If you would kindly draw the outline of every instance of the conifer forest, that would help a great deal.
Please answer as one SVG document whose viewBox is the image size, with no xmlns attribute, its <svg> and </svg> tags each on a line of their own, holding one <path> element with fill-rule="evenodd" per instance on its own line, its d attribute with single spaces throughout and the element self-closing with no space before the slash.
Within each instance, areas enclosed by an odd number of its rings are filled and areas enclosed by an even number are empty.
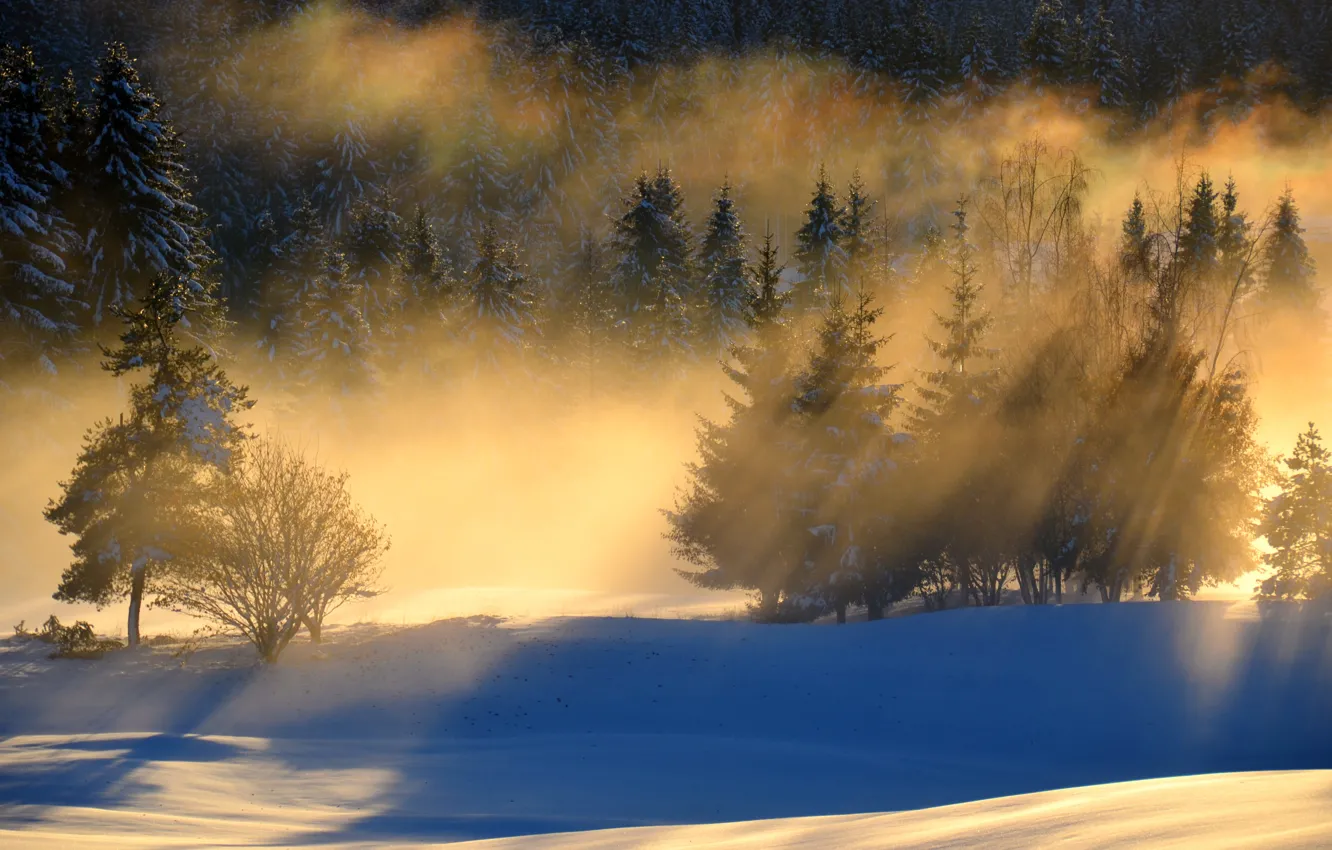
<svg viewBox="0 0 1332 850">
<path fill-rule="evenodd" d="M 1332 3 L 1328 0 L 0 0 L 0 628 L 0 736 L 0 847 L 117 850 L 146 847 L 470 847 L 514 850 L 1224 847 L 1301 850 L 1332 845 Z"/>
<path fill-rule="evenodd" d="M 694 447 L 672 458 L 675 495 L 641 511 L 693 587 L 749 593 L 749 616 L 766 622 L 883 616 L 908 600 L 925 608 L 1061 603 L 1067 597 L 1179 600 L 1246 575 L 1262 600 L 1314 600 L 1332 593 L 1332 461 L 1317 425 L 1261 434 L 1263 390 L 1284 394 L 1282 426 L 1326 413 L 1326 319 L 1318 256 L 1328 238 L 1332 9 L 1315 0 L 966 0 L 592 0 L 368 0 L 364 2 L 7 0 L 0 34 L 0 398 L 9 452 L 49 451 L 53 423 L 77 420 L 85 441 L 61 447 L 65 474 L 44 512 L 74 553 L 53 591 L 60 600 L 101 604 L 130 599 L 130 642 L 146 601 L 226 621 L 208 587 L 231 583 L 207 530 L 262 520 L 265 475 L 314 475 L 346 514 L 355 567 L 264 639 L 278 650 L 300 628 L 317 635 L 325 604 L 372 595 L 389 530 L 348 502 L 339 475 L 257 434 L 254 421 L 319 421 L 346 432 L 371 415 L 429 418 L 449 398 L 528 418 L 527 426 L 601 404 L 663 399 L 696 413 Z"/>
</svg>

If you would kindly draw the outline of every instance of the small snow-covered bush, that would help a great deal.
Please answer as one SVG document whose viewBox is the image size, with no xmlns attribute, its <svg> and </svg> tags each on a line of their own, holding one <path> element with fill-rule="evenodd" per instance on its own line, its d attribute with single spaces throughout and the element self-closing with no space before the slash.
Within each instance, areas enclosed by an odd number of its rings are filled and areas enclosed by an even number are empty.
<svg viewBox="0 0 1332 850">
<path fill-rule="evenodd" d="M 303 626 L 318 643 L 325 616 L 347 601 L 377 595 L 382 556 L 390 545 L 382 527 L 354 504 L 346 488 L 347 474 L 328 472 L 294 448 L 270 437 L 252 442 L 230 475 L 219 481 L 216 490 L 192 519 L 194 528 L 188 554 L 176 560 L 164 597 L 176 609 L 203 617 L 250 640 L 264 660 L 273 663 Z"/>
<path fill-rule="evenodd" d="M 71 625 L 63 625 L 55 615 L 51 615 L 45 623 L 35 631 L 27 630 L 25 622 L 20 622 L 15 628 L 15 636 L 39 641 L 56 646 L 56 651 L 51 654 L 51 658 L 67 658 L 96 659 L 101 657 L 107 652 L 123 648 L 123 643 L 114 639 L 97 637 L 91 624 L 84 621 L 77 621 Z"/>
</svg>

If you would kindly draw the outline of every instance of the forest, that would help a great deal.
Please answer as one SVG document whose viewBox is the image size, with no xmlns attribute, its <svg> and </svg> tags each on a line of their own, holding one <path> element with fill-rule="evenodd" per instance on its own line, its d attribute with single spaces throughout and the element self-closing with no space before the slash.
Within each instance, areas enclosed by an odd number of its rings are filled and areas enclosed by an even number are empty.
<svg viewBox="0 0 1332 850">
<path fill-rule="evenodd" d="M 1325 149 L 1332 84 L 1332 12 L 1323 3 L 1179 0 L 904 2 L 897 0 L 743 0 L 411 2 L 11 2 L 0 35 L 0 405 L 7 428 L 39 430 L 103 371 L 129 385 L 124 414 L 95 423 L 46 517 L 74 542 L 56 598 L 102 604 L 129 597 L 131 643 L 145 599 L 235 627 L 272 660 L 301 628 L 316 637 L 329 610 L 376 593 L 386 530 L 352 503 L 343 476 L 247 425 L 256 402 L 296 416 L 339 418 L 353 408 L 470 392 L 535 396 L 555 407 L 660 394 L 701 379 L 726 383 L 724 413 L 699 417 L 695 457 L 681 457 L 681 489 L 662 514 L 681 577 L 702 588 L 751 591 L 754 619 L 793 623 L 860 609 L 875 620 L 910 598 L 927 608 L 1058 603 L 1073 594 L 1179 600 L 1264 567 L 1260 598 L 1312 600 L 1332 593 L 1332 459 L 1313 423 L 1283 457 L 1260 440 L 1253 386 L 1260 358 L 1291 363 L 1326 346 L 1322 292 L 1295 189 L 1253 198 L 1220 153 L 1229 145 L 1304 174 Z M 1124 208 L 1103 209 L 1105 182 L 1133 187 Z"/>
</svg>

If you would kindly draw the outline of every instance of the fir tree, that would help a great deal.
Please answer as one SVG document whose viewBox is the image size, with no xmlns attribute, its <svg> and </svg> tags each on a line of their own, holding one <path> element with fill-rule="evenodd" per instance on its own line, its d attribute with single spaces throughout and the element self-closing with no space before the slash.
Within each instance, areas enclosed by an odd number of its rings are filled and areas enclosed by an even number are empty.
<svg viewBox="0 0 1332 850">
<path fill-rule="evenodd" d="M 700 351 L 711 353 L 724 357 L 743 337 L 750 294 L 746 270 L 746 251 L 744 230 L 734 208 L 729 181 L 717 193 L 701 246 L 698 263 L 702 281 L 700 319 L 698 327 Z"/>
<path fill-rule="evenodd" d="M 1184 227 L 1178 248 L 1181 259 L 1187 268 L 1205 279 L 1210 279 L 1218 267 L 1219 247 L 1218 242 L 1219 230 L 1217 196 L 1209 177 L 1205 172 L 1200 178 L 1188 202 Z"/>
<path fill-rule="evenodd" d="M 1098 89 L 1097 106 L 1108 109 L 1122 109 L 1128 104 L 1129 71 L 1120 52 L 1113 24 L 1102 7 L 1098 10 L 1093 26 L 1090 45 L 1089 70 L 1091 79 Z"/>
<path fill-rule="evenodd" d="M 954 235 L 950 245 L 948 265 L 953 279 L 947 290 L 951 298 L 951 309 L 948 315 L 935 315 L 944 336 L 942 340 L 927 339 L 932 352 L 942 361 L 942 368 L 924 373 L 925 383 L 917 388 L 922 402 L 916 406 L 914 434 L 927 442 L 935 438 L 945 429 L 961 421 L 974 420 L 981 404 L 990 394 L 996 378 L 994 371 L 977 365 L 993 358 L 993 353 L 981 344 L 993 321 L 992 316 L 980 306 L 979 300 L 983 287 L 977 280 L 978 272 L 974 248 L 970 241 L 965 200 L 955 210 Z"/>
<path fill-rule="evenodd" d="M 839 226 L 842 236 L 842 246 L 845 254 L 848 276 L 856 280 L 862 277 L 874 252 L 874 242 L 871 232 L 873 212 L 877 202 L 867 194 L 867 188 L 857 168 L 853 174 L 847 189 L 846 204 L 842 211 Z"/>
<path fill-rule="evenodd" d="M 361 287 L 352 279 L 345 254 L 333 248 L 327 248 L 323 255 L 320 269 L 309 281 L 301 295 L 295 355 L 299 362 L 298 381 L 302 391 L 326 395 L 335 401 L 338 397 L 373 386 L 377 379 L 372 363 L 371 332 L 362 312 Z"/>
<path fill-rule="evenodd" d="M 312 195 L 314 203 L 323 211 L 325 226 L 332 237 L 340 236 L 350 223 L 353 205 L 366 196 L 367 192 L 381 181 L 381 167 L 374 158 L 364 125 L 365 118 L 348 102 L 343 115 L 326 147 L 324 155 L 315 162 L 316 173 Z"/>
<path fill-rule="evenodd" d="M 648 349 L 677 349 L 685 344 L 689 331 L 679 323 L 687 322 L 685 297 L 690 291 L 689 236 L 683 224 L 678 188 L 666 172 L 660 171 L 654 179 L 641 174 L 624 202 L 625 212 L 614 224 L 609 247 L 614 263 L 609 284 L 617 302 L 620 321 L 628 336 L 630 344 Z"/>
<path fill-rule="evenodd" d="M 823 319 L 809 363 L 795 381 L 796 409 L 801 415 L 803 442 L 804 509 L 808 512 L 809 557 L 814 569 L 806 578 L 806 592 L 822 600 L 845 623 L 847 606 L 867 601 L 867 586 L 877 582 L 874 573 L 879 565 L 870 562 L 866 549 L 878 510 L 868 495 L 880 483 L 876 479 L 892 472 L 888 418 L 897 405 L 899 387 L 881 383 L 887 370 L 878 364 L 878 353 L 886 340 L 876 334 L 873 327 L 882 313 L 862 289 L 850 311 L 845 309 L 840 295 L 834 298 Z"/>
<path fill-rule="evenodd" d="M 0 55 L 0 359 L 54 373 L 58 355 L 74 330 L 77 304 L 66 257 L 77 249 L 77 236 L 56 205 L 56 197 L 69 178 L 57 162 L 62 131 L 55 119 L 52 94 L 29 49 L 4 48 Z"/>
<path fill-rule="evenodd" d="M 118 377 L 145 371 L 147 379 L 131 388 L 129 416 L 100 422 L 89 433 L 70 480 L 62 484 L 62 498 L 51 502 L 44 515 L 63 533 L 75 536 L 73 563 L 65 572 L 55 598 L 102 605 L 117 597 L 129 596 L 129 644 L 138 644 L 140 611 L 145 594 L 153 591 L 155 577 L 189 541 L 182 533 L 182 513 L 199 500 L 207 476 L 227 470 L 245 435 L 231 417 L 251 406 L 245 387 L 234 386 L 203 347 L 186 347 L 181 332 L 191 321 L 215 326 L 221 322 L 220 309 L 211 292 L 190 279 L 164 273 L 153 279 L 141 306 L 115 308 L 125 327 L 117 349 L 109 350 L 103 368 Z"/>
<path fill-rule="evenodd" d="M 1070 37 L 1062 0 L 1039 0 L 1034 9 L 1030 26 L 1021 46 L 1024 62 L 1038 85 L 1048 86 L 1061 84 L 1068 79 L 1070 71 Z"/>
<path fill-rule="evenodd" d="M 288 233 L 274 243 L 266 263 L 269 270 L 256 305 L 256 316 L 259 334 L 256 344 L 264 364 L 263 370 L 278 380 L 293 377 L 300 372 L 301 367 L 289 368 L 299 360 L 299 340 L 303 334 L 301 310 L 313 281 L 322 273 L 329 246 L 322 218 L 306 196 L 291 213 Z"/>
<path fill-rule="evenodd" d="M 782 605 L 804 590 L 800 583 L 806 537 L 797 502 L 798 439 L 792 407 L 794 391 L 788 371 L 791 355 L 791 339 L 786 313 L 788 297 L 781 290 L 781 269 L 770 232 L 766 234 L 752 276 L 748 341 L 732 349 L 733 358 L 722 366 L 737 392 L 725 396 L 731 413 L 725 423 L 702 418 L 697 431 L 700 459 L 687 467 L 691 479 L 672 510 L 664 511 L 671 527 L 666 536 L 675 554 L 694 568 L 677 571 L 695 586 L 714 589 L 748 589 L 757 593 L 756 616 L 769 621 L 782 615 Z"/>
<path fill-rule="evenodd" d="M 478 103 L 464 134 L 455 162 L 446 175 L 444 183 L 445 203 L 442 208 L 448 211 L 445 230 L 452 256 L 474 259 L 472 253 L 485 227 L 492 223 L 502 225 L 511 224 L 515 218 L 514 199 L 515 191 L 507 151 L 501 144 L 492 114 L 487 104 Z"/>
<path fill-rule="evenodd" d="M 1328 465 L 1332 456 L 1323 445 L 1319 431 L 1311 422 L 1308 430 L 1299 436 L 1294 452 L 1283 461 L 1287 470 L 1281 477 L 1281 491 L 1267 502 L 1259 533 L 1265 538 L 1272 551 L 1265 556 L 1265 562 L 1274 572 L 1259 585 L 1259 596 L 1283 599 L 1309 599 L 1332 593 L 1332 468 Z"/>
<path fill-rule="evenodd" d="M 1217 233 L 1217 263 L 1222 282 L 1228 288 L 1233 288 L 1236 295 L 1242 295 L 1250 290 L 1254 276 L 1250 261 L 1251 250 L 1250 225 L 1245 214 L 1238 209 L 1238 191 L 1233 176 L 1227 180 L 1224 192 L 1220 199 L 1220 216 Z"/>
<path fill-rule="evenodd" d="M 88 171 L 93 181 L 91 191 L 96 207 L 89 242 L 95 321 L 99 321 L 105 308 L 123 305 L 145 294 L 151 282 L 162 273 L 184 278 L 198 278 L 213 260 L 200 225 L 201 214 L 191 201 L 187 188 L 191 179 L 182 159 L 182 146 L 171 124 L 163 118 L 158 100 L 141 82 L 124 44 L 112 43 L 101 60 L 95 88 L 88 157 Z"/>
<path fill-rule="evenodd" d="M 1119 251 L 1120 266 L 1133 282 L 1142 282 L 1148 280 L 1150 259 L 1149 253 L 1150 245 L 1144 205 L 1139 194 L 1135 194 L 1134 199 L 1122 223 Z"/>
<path fill-rule="evenodd" d="M 1303 237 L 1304 229 L 1301 224 L 1299 211 L 1291 190 L 1287 188 L 1279 201 L 1271 230 L 1262 247 L 1262 269 L 1264 277 L 1263 299 L 1274 307 L 1306 315 L 1313 313 L 1317 308 L 1319 296 L 1315 281 L 1315 266 Z"/>
<path fill-rule="evenodd" d="M 532 345 L 537 329 L 534 299 L 531 286 L 518 261 L 516 246 L 500 238 L 492 225 L 482 228 L 476 249 L 477 258 L 464 278 L 459 301 L 461 338 L 472 347 L 477 373 L 520 362 L 526 348 Z"/>
<path fill-rule="evenodd" d="M 805 214 L 805 221 L 796 234 L 797 244 L 794 253 L 797 269 L 802 277 L 793 288 L 793 307 L 801 313 L 814 312 L 825 308 L 833 294 L 842 292 L 845 286 L 844 274 L 846 254 L 842 244 L 842 212 L 825 168 L 821 164 L 816 181 L 814 193 Z"/>
</svg>

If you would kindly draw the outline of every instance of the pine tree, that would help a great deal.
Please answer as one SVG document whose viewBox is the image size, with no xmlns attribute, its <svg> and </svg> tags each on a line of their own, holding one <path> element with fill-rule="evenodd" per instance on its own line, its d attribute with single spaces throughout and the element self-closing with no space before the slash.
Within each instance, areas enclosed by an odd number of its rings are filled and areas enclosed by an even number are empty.
<svg viewBox="0 0 1332 850">
<path fill-rule="evenodd" d="M 678 187 L 663 168 L 651 180 L 644 172 L 635 182 L 633 190 L 623 202 L 626 211 L 614 224 L 609 247 L 614 263 L 610 278 L 610 287 L 617 303 L 620 322 L 627 334 L 629 343 L 644 352 L 679 351 L 686 347 L 688 337 L 686 297 L 690 292 L 689 234 L 684 226 Z"/>
<path fill-rule="evenodd" d="M 1315 281 L 1315 266 L 1303 237 L 1304 229 L 1301 224 L 1299 211 L 1290 188 L 1287 188 L 1279 201 L 1271 232 L 1267 237 L 1262 249 L 1262 268 L 1264 276 L 1264 300 L 1274 308 L 1289 310 L 1297 314 L 1309 315 L 1317 309 L 1319 295 Z"/>
<path fill-rule="evenodd" d="M 358 287 L 361 297 L 361 312 L 372 332 L 387 338 L 392 336 L 395 307 L 399 300 L 392 268 L 403 251 L 403 222 L 394 209 L 395 201 L 388 192 L 378 191 L 354 202 L 351 206 L 348 225 L 339 242 L 340 249 L 345 253 L 349 268 L 349 280 Z"/>
<path fill-rule="evenodd" d="M 1145 208 L 1140 195 L 1135 193 L 1134 199 L 1122 223 L 1119 255 L 1121 268 L 1133 282 L 1143 282 L 1148 279 L 1150 259 L 1149 253 L 1150 247 Z"/>
<path fill-rule="evenodd" d="M 472 348 L 476 373 L 499 369 L 521 361 L 526 349 L 532 345 L 537 332 L 534 298 L 531 285 L 518 262 L 516 246 L 500 238 L 493 226 L 483 226 L 475 251 L 477 258 L 463 280 L 459 301 L 461 339 Z"/>
<path fill-rule="evenodd" d="M 171 124 L 161 115 L 161 107 L 154 95 L 143 85 L 123 43 L 111 43 L 98 66 L 87 158 L 95 210 L 89 244 L 95 322 L 108 307 L 122 306 L 145 294 L 151 282 L 163 273 L 184 278 L 198 278 L 213 260 L 200 224 L 201 214 L 191 201 L 188 191 L 190 176 L 182 160 L 182 146 Z"/>
<path fill-rule="evenodd" d="M 961 53 L 957 64 L 959 95 L 962 107 L 961 116 L 964 120 L 974 115 L 977 105 L 998 94 L 1003 72 L 995 55 L 991 36 L 998 26 L 979 9 L 974 9 L 961 36 Z"/>
<path fill-rule="evenodd" d="M 698 327 L 700 351 L 723 357 L 743 338 L 747 321 L 746 313 L 750 298 L 749 283 L 746 272 L 746 251 L 744 230 L 735 210 L 729 181 L 721 187 L 714 199 L 714 208 L 707 222 L 705 235 L 700 248 L 698 265 L 702 279 L 701 305 Z"/>
<path fill-rule="evenodd" d="M 1187 268 L 1203 279 L 1210 280 L 1218 267 L 1219 248 L 1218 243 L 1219 230 L 1217 196 L 1208 175 L 1203 172 L 1188 203 L 1185 223 L 1178 248 L 1181 259 Z"/>
<path fill-rule="evenodd" d="M 917 389 L 922 401 L 916 406 L 913 433 L 926 442 L 938 437 L 943 430 L 957 423 L 975 419 L 983 402 L 990 394 L 996 379 L 995 371 L 976 365 L 993 357 L 993 353 L 981 344 L 994 319 L 978 302 L 984 286 L 977 281 L 978 270 L 974 250 L 970 240 L 965 199 L 955 211 L 954 235 L 949 246 L 949 267 L 954 281 L 946 289 L 951 298 L 951 311 L 947 316 L 936 314 L 936 319 L 945 337 L 941 340 L 927 339 L 932 352 L 942 361 L 942 368 L 924 373 L 925 383 Z"/>
<path fill-rule="evenodd" d="M 1238 209 L 1238 189 L 1232 176 L 1227 181 L 1224 192 L 1220 199 L 1220 217 L 1217 235 L 1217 262 L 1222 284 L 1229 289 L 1233 289 L 1235 295 L 1243 295 L 1252 289 L 1254 273 L 1250 260 L 1252 244 L 1250 234 L 1251 226 L 1245 214 Z"/>
<path fill-rule="evenodd" d="M 874 573 L 879 565 L 869 562 L 866 549 L 876 517 L 877 504 L 870 504 L 869 492 L 892 470 L 890 437 L 886 422 L 898 403 L 899 387 L 881 383 L 887 370 L 878 364 L 878 354 L 886 339 L 877 335 L 873 327 L 882 312 L 862 288 L 851 310 L 844 309 L 842 296 L 836 296 L 824 316 L 809 363 L 795 381 L 796 409 L 801 417 L 803 444 L 804 507 L 809 513 L 811 575 L 806 576 L 807 591 L 837 613 L 838 622 L 845 622 L 847 606 L 866 601 L 881 614 L 878 597 L 867 599 L 867 586 L 877 583 Z"/>
<path fill-rule="evenodd" d="M 31 366 L 48 373 L 56 372 L 56 360 L 74 332 L 77 306 L 70 268 L 64 259 L 77 248 L 77 236 L 56 205 L 57 196 L 68 177 L 57 161 L 63 133 L 56 119 L 52 94 L 29 49 L 6 47 L 0 53 L 0 360 Z"/>
<path fill-rule="evenodd" d="M 398 272 L 402 285 L 402 296 L 408 312 L 415 312 L 421 309 L 439 308 L 449 295 L 450 271 L 439 240 L 423 205 L 417 205 L 411 224 L 407 227 L 397 260 Z"/>
<path fill-rule="evenodd" d="M 846 254 L 842 244 L 843 233 L 841 228 L 842 212 L 825 168 L 820 165 L 813 196 L 805 214 L 805 221 L 796 233 L 797 245 L 793 255 L 801 278 L 793 287 L 793 307 L 801 313 L 815 312 L 825 308 L 834 293 L 841 293 L 845 286 L 844 274 Z"/>
<path fill-rule="evenodd" d="M 62 484 L 62 498 L 51 502 L 44 514 L 63 534 L 75 535 L 73 563 L 65 572 L 55 598 L 104 604 L 117 597 L 129 596 L 129 644 L 138 644 L 140 611 L 145 594 L 153 591 L 155 577 L 189 541 L 182 534 L 182 513 L 197 501 L 208 475 L 226 471 L 245 434 L 231 417 L 251 407 L 246 388 L 234 386 L 203 347 L 185 347 L 182 331 L 192 322 L 215 326 L 221 323 L 220 306 L 210 290 L 189 279 L 163 272 L 153 280 L 140 307 L 116 307 L 125 327 L 118 348 L 108 351 L 103 368 L 118 377 L 146 371 L 148 379 L 131 387 L 129 417 L 101 422 L 89 432 L 70 480 Z"/>
<path fill-rule="evenodd" d="M 1098 10 L 1093 26 L 1090 48 L 1090 75 L 1098 90 L 1097 105 L 1106 109 L 1122 109 L 1128 104 L 1129 71 L 1120 52 L 1114 26 L 1103 7 Z"/>
<path fill-rule="evenodd" d="M 702 418 L 697 430 L 700 459 L 688 466 L 690 481 L 671 510 L 665 511 L 670 528 L 666 535 L 675 554 L 695 569 L 680 569 L 678 574 L 697 586 L 712 589 L 747 589 L 757 592 L 756 617 L 769 621 L 783 615 L 782 606 L 803 590 L 801 578 L 806 537 L 796 500 L 799 453 L 792 404 L 794 390 L 788 372 L 793 346 L 786 312 L 789 296 L 781 291 L 781 269 L 770 231 L 765 235 L 752 276 L 748 340 L 732 349 L 733 358 L 722 367 L 738 391 L 725 397 L 731 413 L 725 423 Z M 785 613 L 799 618 L 801 610 Z"/>
<path fill-rule="evenodd" d="M 478 103 L 464 134 L 454 163 L 444 178 L 444 210 L 449 211 L 444 228 L 451 256 L 473 260 L 472 250 L 479 244 L 479 239 L 485 227 L 491 224 L 503 226 L 511 225 L 517 216 L 514 208 L 515 190 L 506 149 L 501 145 L 493 116 L 487 104 Z M 458 260 L 459 268 L 465 264 Z"/>
<path fill-rule="evenodd" d="M 1282 599 L 1310 599 L 1332 593 L 1332 466 L 1328 465 L 1332 457 L 1323 445 L 1319 431 L 1311 422 L 1308 430 L 1299 436 L 1294 453 L 1283 461 L 1288 471 L 1282 475 L 1281 491 L 1267 502 L 1259 532 L 1266 540 L 1272 551 L 1265 556 L 1265 562 L 1274 572 L 1259 585 L 1259 596 Z"/>
<path fill-rule="evenodd" d="M 322 273 L 329 246 L 322 218 L 306 196 L 291 213 L 288 233 L 274 243 L 267 261 L 269 271 L 256 300 L 256 316 L 259 336 L 256 342 L 263 364 L 262 370 L 278 381 L 296 376 L 301 370 L 299 353 L 303 327 L 300 311 L 314 280 Z"/>
<path fill-rule="evenodd" d="M 303 392 L 324 395 L 332 399 L 336 407 L 338 397 L 372 387 L 377 381 L 373 363 L 371 332 L 362 312 L 361 287 L 352 279 L 345 254 L 333 248 L 326 248 L 320 269 L 309 281 L 301 295 L 295 356 L 298 360 L 298 383 Z"/>
<path fill-rule="evenodd" d="M 857 168 L 848 186 L 845 206 L 842 211 L 839 225 L 849 278 L 859 281 L 865 273 L 875 249 L 871 231 L 873 212 L 877 202 L 867 194 L 867 188 Z"/>
<path fill-rule="evenodd" d="M 373 156 L 364 125 L 367 119 L 348 102 L 343 108 L 344 112 L 321 158 L 315 162 L 316 175 L 312 196 L 315 205 L 323 211 L 326 230 L 333 237 L 339 237 L 351 222 L 351 212 L 355 203 L 365 197 L 372 187 L 378 186 L 382 178 L 382 168 Z"/>
<path fill-rule="evenodd" d="M 1070 37 L 1062 0 L 1039 0 L 1034 9 L 1030 26 L 1021 46 L 1024 63 L 1038 86 L 1055 86 L 1067 81 L 1071 70 Z"/>
</svg>

